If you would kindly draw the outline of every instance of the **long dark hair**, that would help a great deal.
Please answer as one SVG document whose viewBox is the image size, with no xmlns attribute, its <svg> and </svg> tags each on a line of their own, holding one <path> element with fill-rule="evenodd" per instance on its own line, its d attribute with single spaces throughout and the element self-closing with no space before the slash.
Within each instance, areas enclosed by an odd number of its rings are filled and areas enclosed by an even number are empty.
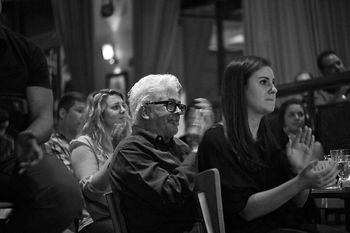
<svg viewBox="0 0 350 233">
<path fill-rule="evenodd" d="M 226 68 L 224 74 L 224 78 L 222 84 L 222 94 L 221 98 L 224 122 L 226 136 L 231 145 L 234 152 L 242 159 L 251 161 L 251 158 L 249 154 L 249 148 L 254 142 L 248 123 L 248 116 L 246 107 L 245 90 L 248 79 L 257 71 L 263 67 L 270 67 L 270 62 L 263 58 L 254 56 L 240 56 L 234 58 Z M 278 147 L 275 141 L 264 117 L 260 123 L 258 134 L 258 140 L 262 140 L 261 143 L 264 147 L 268 147 L 271 152 L 271 148 Z"/>
</svg>

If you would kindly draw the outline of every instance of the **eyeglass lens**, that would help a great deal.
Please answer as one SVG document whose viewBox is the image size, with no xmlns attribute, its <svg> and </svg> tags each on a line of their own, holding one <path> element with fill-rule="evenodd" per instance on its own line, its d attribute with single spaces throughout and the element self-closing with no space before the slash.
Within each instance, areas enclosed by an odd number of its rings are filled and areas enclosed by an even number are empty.
<svg viewBox="0 0 350 233">
<path fill-rule="evenodd" d="M 174 112 L 176 111 L 176 107 L 178 107 L 182 113 L 186 110 L 186 106 L 182 104 L 177 104 L 176 102 L 172 101 L 168 101 L 167 106 L 167 110 L 170 112 Z"/>
</svg>

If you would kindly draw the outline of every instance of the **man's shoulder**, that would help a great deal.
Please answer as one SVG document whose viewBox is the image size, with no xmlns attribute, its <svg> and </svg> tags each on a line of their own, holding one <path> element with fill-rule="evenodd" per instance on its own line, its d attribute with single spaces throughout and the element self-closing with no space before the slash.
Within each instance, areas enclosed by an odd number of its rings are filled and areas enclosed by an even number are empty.
<svg viewBox="0 0 350 233">
<path fill-rule="evenodd" d="M 43 149 L 45 150 L 45 153 L 49 154 L 54 155 L 58 158 L 63 161 L 70 157 L 69 143 L 61 138 L 54 134 L 50 136 L 50 138 L 44 145 Z M 63 162 L 67 165 L 69 163 Z"/>
<path fill-rule="evenodd" d="M 65 148 L 69 148 L 69 143 L 61 137 L 55 133 L 53 134 L 52 134 L 50 138 L 45 144 L 45 146 L 50 148 L 53 149 L 57 149 L 58 147 Z"/>
<path fill-rule="evenodd" d="M 12 42 L 11 44 L 15 43 L 17 45 L 15 46 L 20 46 L 20 47 L 32 50 L 38 48 L 39 50 L 39 46 L 37 45 L 30 39 L 26 37 L 19 33 L 13 31 L 3 26 L 0 26 L 0 38 L 7 41 L 11 41 Z"/>
<path fill-rule="evenodd" d="M 148 146 L 152 145 L 146 138 L 141 135 L 137 134 L 135 135 L 131 135 L 124 139 L 118 144 L 118 148 L 121 149 L 123 149 L 136 146 Z"/>
</svg>

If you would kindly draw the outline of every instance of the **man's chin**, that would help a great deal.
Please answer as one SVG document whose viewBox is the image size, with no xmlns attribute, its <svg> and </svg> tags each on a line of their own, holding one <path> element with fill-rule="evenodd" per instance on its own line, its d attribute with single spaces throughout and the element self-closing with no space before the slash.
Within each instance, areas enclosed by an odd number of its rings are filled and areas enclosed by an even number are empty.
<svg viewBox="0 0 350 233">
<path fill-rule="evenodd" d="M 168 122 L 168 126 L 169 130 L 174 131 L 176 129 L 177 132 L 179 126 L 179 122 L 173 121 L 170 122 Z"/>
<path fill-rule="evenodd" d="M 172 130 L 173 135 L 176 135 L 178 132 L 178 127 L 175 128 L 177 129 Z"/>
<path fill-rule="evenodd" d="M 177 126 L 175 130 L 175 128 L 171 130 L 172 137 L 178 133 L 178 129 Z"/>
</svg>

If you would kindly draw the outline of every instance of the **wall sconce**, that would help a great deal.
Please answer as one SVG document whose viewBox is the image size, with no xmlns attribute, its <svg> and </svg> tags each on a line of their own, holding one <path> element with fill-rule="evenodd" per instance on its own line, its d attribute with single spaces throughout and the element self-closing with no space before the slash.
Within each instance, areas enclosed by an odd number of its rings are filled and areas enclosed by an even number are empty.
<svg viewBox="0 0 350 233">
<path fill-rule="evenodd" d="M 107 61 L 111 64 L 113 64 L 117 62 L 118 60 L 115 55 L 114 48 L 111 44 L 104 44 L 102 47 L 102 51 L 103 59 Z"/>
</svg>

